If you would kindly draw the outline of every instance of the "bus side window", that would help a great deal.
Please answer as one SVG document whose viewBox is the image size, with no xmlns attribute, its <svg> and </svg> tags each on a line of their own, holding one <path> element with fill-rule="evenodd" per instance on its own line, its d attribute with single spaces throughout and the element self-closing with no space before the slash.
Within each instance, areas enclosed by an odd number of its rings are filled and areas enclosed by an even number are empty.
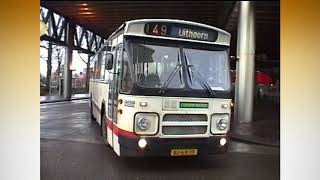
<svg viewBox="0 0 320 180">
<path fill-rule="evenodd" d="M 108 70 L 108 80 L 107 78 L 108 82 L 108 83 L 112 83 L 113 75 L 114 68 L 113 70 L 113 66 L 114 67 L 113 65 L 111 70 Z M 116 46 L 112 46 L 114 47 L 109 47 L 110 51 L 107 52 L 113 54 L 113 63 L 115 63 L 115 59 L 116 51 L 115 52 Z"/>
<path fill-rule="evenodd" d="M 99 58 L 101 63 L 100 70 L 100 75 L 99 79 L 100 79 L 104 80 L 105 78 L 105 66 L 106 52 L 106 48 L 104 48 L 99 54 Z"/>
<path fill-rule="evenodd" d="M 123 63 L 121 79 L 121 91 L 123 92 L 127 92 L 128 94 L 132 88 L 132 82 L 131 71 L 130 73 L 128 58 L 127 53 L 125 49 L 123 49 Z"/>
<path fill-rule="evenodd" d="M 98 69 L 98 63 L 95 57 L 94 59 L 94 70 L 93 79 L 97 79 Z"/>
<path fill-rule="evenodd" d="M 94 62 L 94 79 L 100 79 L 100 78 L 101 70 L 100 72 L 101 68 L 101 58 L 99 58 L 99 53 L 96 57 L 95 55 Z"/>
<path fill-rule="evenodd" d="M 120 62 L 121 64 L 122 55 L 121 51 L 122 49 L 122 44 L 120 43 L 117 47 L 117 55 L 116 62 L 118 66 L 119 69 Z"/>
</svg>

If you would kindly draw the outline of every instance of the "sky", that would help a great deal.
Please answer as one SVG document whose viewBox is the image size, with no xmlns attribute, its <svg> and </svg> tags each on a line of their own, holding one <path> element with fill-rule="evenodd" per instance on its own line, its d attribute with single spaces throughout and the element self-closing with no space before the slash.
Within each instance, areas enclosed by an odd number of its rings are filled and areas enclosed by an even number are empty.
<svg viewBox="0 0 320 180">
<path fill-rule="evenodd" d="M 73 51 L 73 65 L 75 68 L 76 70 L 74 71 L 78 74 L 83 71 L 84 68 L 86 68 L 86 64 L 81 60 L 79 56 L 80 54 L 81 57 L 85 60 L 87 60 L 87 55 L 85 54 L 80 53 L 79 55 L 78 55 L 78 52 L 77 51 Z M 47 64 L 45 60 L 41 58 L 41 56 L 45 58 L 47 58 L 47 49 L 43 48 L 40 47 L 40 71 L 41 75 L 46 76 L 47 68 Z M 53 55 L 52 64 L 52 72 L 56 71 L 58 64 L 57 60 L 54 56 L 56 55 Z M 64 59 L 63 57 L 62 64 L 63 64 Z"/>
</svg>

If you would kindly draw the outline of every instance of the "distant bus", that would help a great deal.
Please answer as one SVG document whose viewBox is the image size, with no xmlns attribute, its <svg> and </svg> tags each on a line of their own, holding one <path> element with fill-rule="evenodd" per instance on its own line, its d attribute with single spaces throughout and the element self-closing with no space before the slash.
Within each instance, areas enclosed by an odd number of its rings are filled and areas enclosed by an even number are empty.
<svg viewBox="0 0 320 180">
<path fill-rule="evenodd" d="M 94 74 L 90 81 L 90 106 L 92 118 L 100 124 L 102 134 L 105 144 L 110 145 L 118 156 L 134 157 L 139 156 L 195 156 L 226 152 L 228 145 L 228 133 L 230 125 L 231 113 L 231 88 L 229 56 L 230 34 L 217 28 L 203 24 L 181 20 L 161 19 L 144 19 L 129 21 L 120 26 L 107 40 L 103 47 L 94 55 L 92 63 Z"/>
</svg>

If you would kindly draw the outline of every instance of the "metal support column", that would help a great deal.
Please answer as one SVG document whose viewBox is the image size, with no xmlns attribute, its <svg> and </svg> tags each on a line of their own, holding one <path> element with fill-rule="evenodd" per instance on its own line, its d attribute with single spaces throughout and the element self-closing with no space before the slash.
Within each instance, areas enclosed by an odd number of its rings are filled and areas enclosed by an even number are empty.
<svg viewBox="0 0 320 180">
<path fill-rule="evenodd" d="M 89 94 L 89 90 L 90 78 L 91 72 L 90 68 L 91 56 L 92 55 L 88 54 L 87 58 L 87 62 L 86 66 L 87 64 L 86 73 L 86 90 Z"/>
<path fill-rule="evenodd" d="M 240 11 L 238 25 L 239 26 L 238 31 L 238 54 L 239 60 L 238 77 L 237 94 L 235 105 L 236 111 L 236 118 L 238 122 L 251 122 L 252 118 L 254 98 L 255 66 L 255 23 L 254 6 L 254 2 L 246 1 L 240 1 Z"/>
<path fill-rule="evenodd" d="M 53 47 L 53 43 L 49 41 L 48 42 L 48 46 L 47 53 L 48 51 L 47 66 L 47 70 L 46 81 L 47 79 L 46 83 L 47 89 L 48 87 L 49 95 L 53 94 L 52 93 L 52 83 L 51 85 L 52 81 L 51 79 L 52 69 L 52 61 Z"/>
<path fill-rule="evenodd" d="M 65 52 L 64 70 L 64 74 L 63 79 L 64 77 L 64 84 L 63 88 L 64 98 L 68 100 L 71 100 L 72 90 L 72 73 L 71 69 L 72 63 L 72 57 L 74 46 L 74 41 L 75 25 L 69 21 L 68 23 L 67 21 L 66 34 L 66 44 L 67 44 Z"/>
</svg>

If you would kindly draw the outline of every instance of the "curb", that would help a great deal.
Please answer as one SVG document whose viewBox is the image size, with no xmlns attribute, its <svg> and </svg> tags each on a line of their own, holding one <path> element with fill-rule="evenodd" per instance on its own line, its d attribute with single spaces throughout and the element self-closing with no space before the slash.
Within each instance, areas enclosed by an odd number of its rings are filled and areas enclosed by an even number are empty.
<svg viewBox="0 0 320 180">
<path fill-rule="evenodd" d="M 243 142 L 256 144 L 260 145 L 264 145 L 269 146 L 276 147 L 280 148 L 280 144 L 274 143 L 269 143 L 264 141 L 251 138 L 248 138 L 241 136 L 230 135 L 230 138 L 234 140 Z"/>
<path fill-rule="evenodd" d="M 82 97 L 84 98 L 79 98 L 65 99 L 56 100 L 48 101 L 40 101 L 40 104 L 54 103 L 61 102 L 68 102 L 76 100 L 89 99 L 89 97 Z"/>
</svg>

